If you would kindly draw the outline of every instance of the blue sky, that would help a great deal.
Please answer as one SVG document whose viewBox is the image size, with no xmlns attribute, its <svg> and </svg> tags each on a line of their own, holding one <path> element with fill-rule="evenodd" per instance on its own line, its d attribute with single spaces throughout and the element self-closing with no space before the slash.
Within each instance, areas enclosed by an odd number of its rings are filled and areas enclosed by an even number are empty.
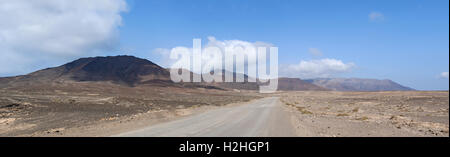
<svg viewBox="0 0 450 157">
<path fill-rule="evenodd" d="M 220 41 L 233 40 L 252 43 L 259 41 L 273 44 L 279 48 L 279 64 L 288 67 L 305 63 L 328 64 L 324 59 L 329 59 L 352 69 L 337 71 L 325 66 L 322 72 L 329 70 L 334 74 L 329 77 L 351 77 L 385 79 L 390 79 L 403 85 L 422 90 L 448 90 L 449 86 L 448 74 L 449 68 L 449 0 L 276 0 L 134 0 L 86 1 L 78 5 L 78 1 L 67 1 L 67 5 L 41 4 L 29 4 L 26 0 L 7 1 L 15 5 L 21 16 L 0 16 L 3 25 L 0 25 L 0 34 L 1 66 L 8 68 L 0 69 L 0 77 L 26 73 L 50 66 L 57 66 L 77 58 L 86 56 L 127 54 L 145 58 L 161 64 L 164 57 L 154 51 L 159 48 L 169 49 L 179 46 L 192 47 L 192 38 L 201 38 L 205 44 L 211 35 Z M 0 15 L 16 14 L 13 9 L 0 8 Z M 84 10 L 86 3 L 93 3 L 89 9 Z M 313 50 L 318 51 L 322 55 L 312 55 Z M 34 22 L 26 22 L 30 17 L 34 17 Z M 53 50 L 62 50 L 57 52 L 48 52 L 49 47 Z M 56 18 L 66 15 L 68 18 Z M 46 14 L 39 16 L 44 10 Z M 24 65 L 18 64 L 18 59 Z M 2 66 L 15 64 L 16 66 Z"/>
<path fill-rule="evenodd" d="M 205 40 L 209 36 L 225 40 L 261 41 L 271 43 L 279 47 L 279 64 L 296 64 L 301 60 L 317 59 L 307 51 L 310 47 L 318 49 L 323 53 L 322 58 L 334 58 L 355 64 L 355 68 L 350 72 L 338 76 L 341 77 L 354 77 L 384 79 L 390 79 L 412 88 L 428 90 L 448 89 L 448 79 L 441 78 L 440 73 L 449 71 L 449 5 L 447 0 L 397 0 L 393 1 L 369 0 L 360 1 L 352 0 L 284 1 L 257 0 L 243 1 L 234 0 L 220 1 L 198 0 L 194 1 L 150 1 L 138 0 L 128 1 L 129 7 L 128 13 L 123 14 L 124 25 L 120 29 L 120 39 L 123 47 L 138 56 L 157 61 L 159 57 L 150 51 L 156 48 L 171 48 L 177 46 L 192 46 L 192 38 L 201 38 Z M 368 14 L 372 13 L 381 13 L 382 18 L 371 20 Z"/>
</svg>

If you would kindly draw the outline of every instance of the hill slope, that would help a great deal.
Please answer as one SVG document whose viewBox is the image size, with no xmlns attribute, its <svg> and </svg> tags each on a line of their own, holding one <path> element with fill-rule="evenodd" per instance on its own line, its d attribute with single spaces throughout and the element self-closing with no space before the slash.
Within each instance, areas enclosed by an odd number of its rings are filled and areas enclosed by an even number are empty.
<svg viewBox="0 0 450 157">
<path fill-rule="evenodd" d="M 278 81 L 278 90 L 287 91 L 323 91 L 330 90 L 325 88 L 302 80 L 298 78 L 279 78 Z"/>
<path fill-rule="evenodd" d="M 165 69 L 147 60 L 138 58 L 131 56 L 115 56 L 113 57 L 98 57 L 82 58 L 66 64 L 57 67 L 40 70 L 26 75 L 4 78 L 1 79 L 0 83 L 12 85 L 23 85 L 33 83 L 49 83 L 73 81 L 79 82 L 90 81 L 94 81 L 98 82 L 103 81 L 108 81 L 120 84 L 132 85 L 131 86 L 153 80 L 170 81 L 170 73 Z"/>
<path fill-rule="evenodd" d="M 314 79 L 306 80 L 306 81 L 325 88 L 338 91 L 405 91 L 414 90 L 414 89 L 407 87 L 401 85 L 397 83 L 390 80 L 365 79 L 355 78 L 330 78 L 328 79 Z"/>
<path fill-rule="evenodd" d="M 130 56 L 109 56 L 107 57 L 96 57 L 82 58 L 57 67 L 40 70 L 26 75 L 4 78 L 0 78 L 0 88 L 11 86 L 18 87 L 22 87 L 26 88 L 32 86 L 39 85 L 43 86 L 48 85 L 63 85 L 70 82 L 111 82 L 115 84 L 121 84 L 129 86 L 150 85 L 155 85 L 163 87 L 172 86 L 183 88 L 197 88 L 220 89 L 258 90 L 261 83 L 248 81 L 250 77 L 244 74 L 244 82 L 219 82 L 205 83 L 207 82 L 195 83 L 188 82 L 176 83 L 172 82 L 170 78 L 170 69 L 166 69 L 159 66 L 148 60 Z M 279 83 L 278 90 L 285 91 L 292 91 L 327 90 L 327 89 L 301 80 L 297 78 L 280 78 Z M 223 74 L 231 75 L 235 77 L 238 74 L 222 70 Z M 185 70 L 192 75 L 198 75 L 198 74 Z M 220 76 L 224 80 L 224 75 Z"/>
</svg>

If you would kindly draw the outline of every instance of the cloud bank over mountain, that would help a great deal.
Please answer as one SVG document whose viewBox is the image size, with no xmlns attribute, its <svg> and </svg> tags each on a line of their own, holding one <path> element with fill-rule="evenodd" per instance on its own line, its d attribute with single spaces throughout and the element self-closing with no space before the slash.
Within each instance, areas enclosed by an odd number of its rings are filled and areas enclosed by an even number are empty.
<svg viewBox="0 0 450 157">
<path fill-rule="evenodd" d="M 303 79 L 316 78 L 325 78 L 332 77 L 336 76 L 340 74 L 351 72 L 351 70 L 355 68 L 355 64 L 350 62 L 346 63 L 340 60 L 336 59 L 324 58 L 326 59 L 308 60 L 301 60 L 298 64 L 284 65 L 281 69 L 281 73 L 289 77 L 298 77 Z"/>
<path fill-rule="evenodd" d="M 350 72 L 355 67 L 355 63 L 345 63 L 341 60 L 329 58 L 324 59 L 310 60 L 302 60 L 297 64 L 283 64 L 279 69 L 280 76 L 303 78 L 310 78 L 329 77 Z M 236 61 L 236 67 L 245 65 L 251 68 L 257 66 L 256 62 L 251 62 L 257 60 L 256 56 L 251 55 L 252 51 L 250 50 L 257 50 L 259 46 L 267 48 L 272 47 L 277 47 L 274 44 L 266 42 L 253 42 L 241 40 L 218 40 L 214 37 L 210 36 L 205 44 L 202 45 L 202 52 L 212 47 L 220 48 L 222 57 L 226 57 L 224 53 L 226 49 L 238 47 L 242 47 L 244 51 L 240 52 L 233 52 L 236 53 L 243 53 L 248 56 L 247 59 L 251 61 Z M 178 60 L 170 60 L 170 53 L 172 49 L 164 48 L 158 48 L 153 50 L 154 53 L 160 54 L 162 59 L 158 62 L 167 67 L 171 67 Z M 216 69 L 224 69 L 219 65 L 224 65 L 222 58 L 202 58 L 202 63 L 210 62 L 210 63 L 214 64 Z M 323 56 L 322 52 L 316 48 L 311 48 L 308 52 L 316 56 Z M 192 54 L 193 47 L 186 47 L 178 46 L 173 49 L 188 49 L 191 54 Z M 244 70 L 237 69 L 236 72 L 240 73 L 244 73 Z M 225 67 L 228 71 L 232 71 L 233 67 Z M 192 70 L 196 73 L 201 73 L 201 71 Z M 189 64 L 188 61 L 179 65 Z M 250 74 L 248 76 L 256 77 Z"/>
</svg>

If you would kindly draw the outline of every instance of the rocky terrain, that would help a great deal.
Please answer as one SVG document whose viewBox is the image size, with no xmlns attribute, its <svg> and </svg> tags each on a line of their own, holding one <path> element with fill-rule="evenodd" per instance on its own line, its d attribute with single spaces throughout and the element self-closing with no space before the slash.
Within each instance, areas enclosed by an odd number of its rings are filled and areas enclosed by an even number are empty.
<svg viewBox="0 0 450 157">
<path fill-rule="evenodd" d="M 177 114 L 178 110 L 199 108 L 206 106 L 212 107 L 217 106 L 221 106 L 232 103 L 248 101 L 260 97 L 254 92 L 233 92 L 221 90 L 200 88 L 166 87 L 162 87 L 150 85 L 145 85 L 137 87 L 131 87 L 109 83 L 77 82 L 79 83 L 71 83 L 47 85 L 34 85 L 27 88 L 3 89 L 0 90 L 0 136 L 32 136 L 36 135 L 43 136 L 64 135 L 65 130 L 92 125 L 97 125 L 102 122 L 119 121 L 141 114 L 156 112 L 162 112 L 155 119 L 163 119 Z"/>
<path fill-rule="evenodd" d="M 438 92 L 412 91 L 382 92 L 337 92 L 333 91 L 325 92 L 316 92 L 286 92 L 278 94 L 281 98 L 282 102 L 295 113 L 295 122 L 299 131 L 299 136 L 357 136 L 424 136 L 433 137 L 438 136 L 449 137 L 449 95 L 448 91 Z"/>
</svg>

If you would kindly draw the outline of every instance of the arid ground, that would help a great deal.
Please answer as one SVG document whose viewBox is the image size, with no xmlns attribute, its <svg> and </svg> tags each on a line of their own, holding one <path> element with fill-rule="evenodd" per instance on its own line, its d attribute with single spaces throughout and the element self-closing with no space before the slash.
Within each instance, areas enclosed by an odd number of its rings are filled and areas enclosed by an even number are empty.
<svg viewBox="0 0 450 157">
<path fill-rule="evenodd" d="M 120 133 L 170 121 L 208 111 L 220 109 L 229 106 L 245 105 L 245 102 L 265 97 L 276 97 L 284 111 L 289 114 L 289 123 L 295 128 L 297 136 L 431 136 L 449 136 L 449 92 L 406 91 L 402 92 L 343 92 L 327 91 L 281 92 L 265 95 L 259 94 L 255 91 L 222 90 L 201 88 L 153 87 L 140 86 L 136 87 L 130 87 L 101 83 L 70 83 L 63 85 L 46 86 L 32 85 L 25 89 L 4 88 L 0 92 L 0 136 L 112 136 Z"/>
<path fill-rule="evenodd" d="M 290 92 L 279 94 L 283 103 L 290 108 L 295 111 L 294 123 L 296 125 L 299 136 L 399 136 L 449 136 L 449 95 L 448 91 L 442 92 L 410 91 L 403 91 L 401 92 Z"/>
<path fill-rule="evenodd" d="M 147 86 L 129 87 L 106 83 L 87 83 L 78 82 L 74 83 L 55 84 L 51 86 L 45 85 L 31 85 L 26 88 L 10 88 L 0 89 L 0 136 L 102 136 L 115 131 L 108 129 L 112 125 L 105 126 L 104 130 L 98 130 L 96 127 L 113 122 L 119 124 L 135 120 L 145 116 L 146 125 L 153 121 L 160 121 L 190 114 L 191 110 L 202 110 L 205 108 L 213 108 L 232 103 L 249 101 L 249 100 L 261 97 L 254 92 L 242 92 L 207 89 Z M 70 131 L 76 128 L 87 128 L 94 131 L 88 132 L 85 129 Z"/>
</svg>

